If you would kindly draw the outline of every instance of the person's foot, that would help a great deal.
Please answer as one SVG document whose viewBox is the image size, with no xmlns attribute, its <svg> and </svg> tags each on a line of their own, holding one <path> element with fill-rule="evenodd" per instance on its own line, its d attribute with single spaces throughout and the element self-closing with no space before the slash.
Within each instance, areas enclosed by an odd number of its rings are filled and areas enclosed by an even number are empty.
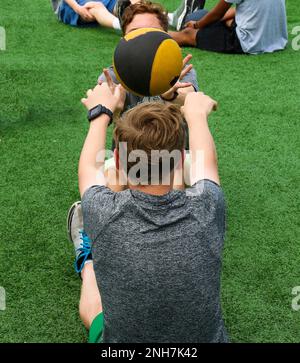
<svg viewBox="0 0 300 363">
<path fill-rule="evenodd" d="M 131 1 L 129 0 L 117 0 L 116 6 L 115 7 L 115 11 L 116 15 L 118 18 L 121 24 L 122 24 L 122 17 L 124 12 L 127 7 L 131 5 Z"/>
<path fill-rule="evenodd" d="M 185 23 L 186 16 L 200 9 L 203 9 L 205 5 L 205 0 L 184 0 L 181 5 L 173 14 L 172 26 L 176 28 L 177 31 L 180 31 Z"/>
<path fill-rule="evenodd" d="M 92 260 L 91 245 L 91 241 L 87 235 L 84 231 L 83 226 L 83 218 L 82 214 L 81 201 L 74 203 L 71 207 L 68 213 L 67 220 L 67 228 L 69 239 L 74 245 L 75 255 L 75 264 L 74 262 L 75 271 L 80 274 L 86 262 Z"/>
</svg>

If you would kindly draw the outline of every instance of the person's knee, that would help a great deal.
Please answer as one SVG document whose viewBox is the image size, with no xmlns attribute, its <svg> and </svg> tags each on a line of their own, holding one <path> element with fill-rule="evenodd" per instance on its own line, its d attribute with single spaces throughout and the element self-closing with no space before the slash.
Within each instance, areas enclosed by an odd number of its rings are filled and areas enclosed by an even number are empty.
<svg viewBox="0 0 300 363">
<path fill-rule="evenodd" d="M 105 8 L 106 9 L 105 5 L 101 2 L 98 2 L 94 4 L 93 8 Z"/>
<path fill-rule="evenodd" d="M 201 10 L 196 11 L 190 14 L 186 17 L 185 22 L 186 23 L 190 21 L 198 21 L 204 17 L 208 12 L 209 11 L 205 9 L 201 9 Z"/>
<path fill-rule="evenodd" d="M 97 3 L 91 8 L 89 10 L 90 13 L 95 16 L 96 13 L 100 11 L 107 10 L 105 6 L 100 2 L 98 3 Z"/>
</svg>

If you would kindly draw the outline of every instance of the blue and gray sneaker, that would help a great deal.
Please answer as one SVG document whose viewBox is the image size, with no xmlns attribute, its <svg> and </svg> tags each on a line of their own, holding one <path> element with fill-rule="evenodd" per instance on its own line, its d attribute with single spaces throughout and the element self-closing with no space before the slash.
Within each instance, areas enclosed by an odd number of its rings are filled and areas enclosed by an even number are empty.
<svg viewBox="0 0 300 363">
<path fill-rule="evenodd" d="M 86 262 L 92 260 L 91 245 L 91 241 L 85 232 L 83 228 L 83 218 L 82 214 L 81 201 L 74 203 L 71 207 L 68 213 L 67 222 L 67 228 L 68 232 L 69 240 L 73 243 L 75 251 L 75 264 L 74 262 L 75 271 L 80 274 Z"/>
<path fill-rule="evenodd" d="M 196 11 L 204 8 L 206 0 L 183 0 L 181 4 L 177 10 L 173 13 L 173 20 L 171 25 L 176 28 L 177 31 L 180 31 L 183 27 L 184 26 L 186 17 L 190 14 Z"/>
</svg>

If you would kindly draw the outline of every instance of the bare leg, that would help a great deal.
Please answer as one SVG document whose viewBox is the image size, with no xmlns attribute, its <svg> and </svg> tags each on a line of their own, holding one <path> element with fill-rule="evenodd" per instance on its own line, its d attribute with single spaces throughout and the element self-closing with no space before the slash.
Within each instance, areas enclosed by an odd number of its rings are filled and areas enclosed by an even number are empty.
<svg viewBox="0 0 300 363">
<path fill-rule="evenodd" d="M 195 47 L 196 45 L 196 35 L 198 31 L 199 30 L 191 28 L 187 28 L 179 32 L 169 32 L 169 34 L 179 45 L 180 46 L 190 46 Z"/>
<path fill-rule="evenodd" d="M 107 10 L 107 8 L 101 3 L 97 3 L 97 4 L 90 8 L 89 11 L 91 15 L 93 15 L 97 22 L 102 26 L 110 28 L 113 28 L 113 25 L 116 20 L 117 22 L 117 17 L 115 16 Z"/>
<path fill-rule="evenodd" d="M 231 27 L 233 22 L 235 18 L 236 13 L 236 9 L 234 8 L 230 8 L 226 13 L 222 19 L 220 20 L 224 22 L 225 22 L 226 26 Z"/>
<path fill-rule="evenodd" d="M 96 280 L 94 270 L 92 262 L 90 263 L 86 263 L 81 273 L 82 281 L 81 295 L 79 307 L 79 311 L 81 319 L 88 330 L 89 330 L 93 321 L 96 317 L 98 315 L 102 312 L 102 304 L 100 295 Z"/>
</svg>

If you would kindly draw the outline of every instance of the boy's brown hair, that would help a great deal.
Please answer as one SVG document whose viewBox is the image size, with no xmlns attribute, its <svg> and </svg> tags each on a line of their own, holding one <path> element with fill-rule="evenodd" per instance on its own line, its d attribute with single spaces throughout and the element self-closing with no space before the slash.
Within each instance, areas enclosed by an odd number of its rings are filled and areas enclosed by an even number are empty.
<svg viewBox="0 0 300 363">
<path fill-rule="evenodd" d="M 142 182 L 146 184 L 152 183 L 155 176 L 160 184 L 167 175 L 164 175 L 162 164 L 165 162 L 169 163 L 169 171 L 172 172 L 179 161 L 178 159 L 170 158 L 170 154 L 176 151 L 180 156 L 185 147 L 185 123 L 179 107 L 171 104 L 164 104 L 156 102 L 140 104 L 124 114 L 120 119 L 116 121 L 116 126 L 114 130 L 114 139 L 116 143 L 116 147 L 119 152 L 121 164 L 122 167 L 123 162 L 127 162 L 127 176 L 132 167 L 137 164 L 137 161 L 133 162 L 128 161 L 129 154 L 133 152 L 137 157 L 142 162 L 139 152 L 147 155 L 147 159 L 144 164 L 147 170 L 147 180 Z M 157 165 L 157 160 L 153 160 L 151 153 L 153 151 L 167 151 L 166 156 L 161 155 Z M 120 150 L 120 143 L 126 143 L 127 151 L 126 149 L 125 161 L 123 160 L 121 155 L 124 150 Z M 156 165 L 159 171 L 159 176 L 151 175 L 151 166 Z"/>
<path fill-rule="evenodd" d="M 141 1 L 139 2 L 131 5 L 126 8 L 122 17 L 122 28 L 123 34 L 125 34 L 127 26 L 131 23 L 134 17 L 139 14 L 153 14 L 156 16 L 160 23 L 164 31 L 168 32 L 168 18 L 166 10 L 164 9 L 162 5 L 150 2 L 151 1 Z"/>
</svg>

